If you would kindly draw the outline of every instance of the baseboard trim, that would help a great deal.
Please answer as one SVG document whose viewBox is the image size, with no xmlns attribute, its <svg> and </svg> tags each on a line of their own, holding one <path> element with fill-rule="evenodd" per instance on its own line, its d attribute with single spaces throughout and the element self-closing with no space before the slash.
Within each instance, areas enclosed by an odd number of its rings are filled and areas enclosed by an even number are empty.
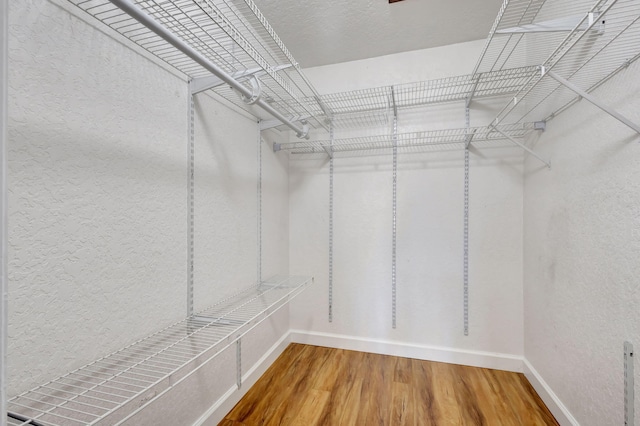
<svg viewBox="0 0 640 426">
<path fill-rule="evenodd" d="M 311 332 L 300 330 L 291 330 L 290 335 L 292 342 L 320 346 L 382 354 L 456 364 L 495 369 L 516 372 L 523 372 L 523 357 L 507 354 L 457 349 L 453 348 L 411 344 L 403 342 L 365 338 L 327 333 Z"/>
<path fill-rule="evenodd" d="M 282 353 L 290 343 L 290 333 L 287 332 L 242 376 L 242 385 L 240 389 L 235 386 L 232 387 L 209 408 L 192 426 L 216 426 L 224 417 L 237 403 Z"/>
<path fill-rule="evenodd" d="M 531 384 L 559 423 L 563 426 L 581 426 L 567 408 L 531 364 L 524 358 L 508 354 L 466 350 L 444 347 L 411 344 L 403 342 L 364 338 L 344 335 L 296 330 L 289 330 L 243 376 L 243 387 L 238 390 L 234 385 L 207 410 L 192 426 L 212 426 L 217 425 L 291 342 L 297 343 L 382 354 L 456 364 L 524 373 Z"/>
<path fill-rule="evenodd" d="M 524 373 L 527 378 L 538 394 L 543 401 L 545 403 L 560 425 L 565 426 L 580 426 L 578 422 L 545 381 L 528 360 L 524 359 Z"/>
</svg>

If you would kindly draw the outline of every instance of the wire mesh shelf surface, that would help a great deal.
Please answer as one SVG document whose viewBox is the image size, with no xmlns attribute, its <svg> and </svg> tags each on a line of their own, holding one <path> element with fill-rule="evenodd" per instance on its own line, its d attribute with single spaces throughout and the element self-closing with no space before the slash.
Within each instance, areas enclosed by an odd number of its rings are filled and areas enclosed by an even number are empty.
<svg viewBox="0 0 640 426">
<path fill-rule="evenodd" d="M 390 117 L 394 108 L 401 109 L 424 106 L 447 102 L 462 101 L 479 98 L 496 97 L 511 95 L 515 93 L 531 78 L 537 73 L 537 67 L 529 66 L 482 73 L 456 76 L 439 79 L 409 83 L 321 95 L 321 103 L 330 114 L 335 127 L 340 128 L 361 127 L 375 125 L 384 125 L 390 123 Z M 316 114 L 320 115 L 324 112 L 317 109 Z"/>
<path fill-rule="evenodd" d="M 198 364 L 212 357 L 233 343 L 303 290 L 313 281 L 310 277 L 290 276 L 277 276 L 241 291 L 203 311 L 101 359 L 13 398 L 8 401 L 8 411 L 45 426 L 61 425 L 68 426 L 116 424 L 158 394 L 186 377 Z M 12 424 L 35 424 L 11 419 Z"/>
<path fill-rule="evenodd" d="M 548 121 L 581 99 L 577 94 L 554 79 L 546 72 L 551 71 L 587 93 L 593 91 L 640 57 L 640 3 L 633 0 L 505 0 L 488 38 L 474 73 L 488 72 L 519 66 L 538 66 L 538 71 L 529 77 L 517 91 L 513 100 L 505 105 L 496 118 L 495 123 L 506 122 Z"/>
<path fill-rule="evenodd" d="M 583 19 L 582 25 L 590 25 L 590 30 L 574 29 L 541 66 L 540 71 L 522 87 L 516 95 L 518 102 L 506 105 L 497 117 L 498 121 L 542 120 L 548 121 L 580 99 L 578 95 L 548 75 L 546 71 L 551 71 L 588 93 L 592 91 L 626 68 L 640 57 L 640 3 L 634 0 L 611 0 L 607 2 L 598 1 L 589 12 L 597 14 L 598 19 L 589 24 L 587 14 Z"/>
<path fill-rule="evenodd" d="M 321 110 L 316 104 L 317 93 L 302 72 L 298 64 L 251 0 L 133 0 L 135 5 L 175 35 L 230 75 L 242 75 L 236 79 L 251 90 L 251 79 L 255 77 L 261 81 L 262 98 L 271 103 L 277 103 L 283 108 L 280 112 L 286 116 L 304 116 L 313 127 L 323 127 L 325 123 L 311 112 Z M 211 73 L 133 18 L 107 0 L 68 0 L 87 13 L 157 57 L 191 78 L 208 77 Z M 225 84 L 211 89 L 232 103 L 245 109 L 260 118 L 271 118 L 267 114 L 241 100 L 239 96 Z"/>
<path fill-rule="evenodd" d="M 436 151 L 441 149 L 464 148 L 468 142 L 477 146 L 482 144 L 489 145 L 493 142 L 508 140 L 505 136 L 490 127 L 474 127 L 470 128 L 448 129 L 403 133 L 397 135 L 397 147 L 400 152 L 414 152 Z M 330 140 L 303 141 L 279 144 L 278 148 L 294 154 L 313 154 L 342 153 L 356 151 L 370 151 L 389 150 L 393 148 L 394 139 L 391 134 L 366 137 L 359 137 L 334 140 L 332 144 Z M 497 127 L 501 132 L 513 138 L 524 138 L 534 130 L 534 123 L 516 123 Z"/>
</svg>

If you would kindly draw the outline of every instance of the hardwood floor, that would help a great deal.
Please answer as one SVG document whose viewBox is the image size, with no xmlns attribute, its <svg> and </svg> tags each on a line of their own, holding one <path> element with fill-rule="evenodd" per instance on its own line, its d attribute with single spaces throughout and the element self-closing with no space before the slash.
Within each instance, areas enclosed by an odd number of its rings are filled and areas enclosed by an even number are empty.
<svg viewBox="0 0 640 426">
<path fill-rule="evenodd" d="M 296 344 L 291 344 L 242 399 L 227 415 L 219 426 L 288 425 L 310 426 L 315 425 L 363 426 L 386 425 L 484 425 L 490 426 L 509 425 L 558 425 L 555 420 L 524 376 L 516 373 L 351 351 Z"/>
</svg>

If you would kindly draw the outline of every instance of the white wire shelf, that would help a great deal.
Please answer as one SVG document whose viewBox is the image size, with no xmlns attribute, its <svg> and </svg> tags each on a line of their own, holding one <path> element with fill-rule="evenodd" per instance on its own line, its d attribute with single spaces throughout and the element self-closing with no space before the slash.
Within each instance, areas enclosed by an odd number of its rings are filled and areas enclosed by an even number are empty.
<svg viewBox="0 0 640 426">
<path fill-rule="evenodd" d="M 206 361 L 236 341 L 306 288 L 312 281 L 311 277 L 291 276 L 278 276 L 241 291 L 203 311 L 101 359 L 8 400 L 8 410 L 44 426 L 115 425 L 145 404 L 154 396 L 175 385 L 192 371 L 196 365 Z M 11 424 L 27 425 L 32 423 L 10 420 Z"/>
<path fill-rule="evenodd" d="M 298 64 L 251 0 L 133 0 L 134 4 L 191 47 L 229 74 L 239 76 L 238 80 L 248 89 L 252 89 L 250 79 L 254 76 L 259 79 L 262 87 L 262 99 L 272 104 L 278 103 L 282 115 L 304 117 L 312 127 L 324 127 L 324 121 L 315 116 L 314 112 L 322 109 L 317 104 L 317 93 L 302 72 Z M 191 78 L 209 77 L 211 73 L 143 25 L 107 0 L 68 0 L 84 11 L 184 74 Z M 242 101 L 228 85 L 221 85 L 211 90 L 261 119 L 271 119 L 268 114 Z"/>
<path fill-rule="evenodd" d="M 398 134 L 396 140 L 398 152 L 408 153 L 460 149 L 464 149 L 468 142 L 477 147 L 514 146 L 504 134 L 515 139 L 523 139 L 534 130 L 534 123 L 517 123 L 501 126 L 497 126 L 503 134 L 490 127 L 479 127 L 437 130 L 403 133 Z M 286 143 L 276 145 L 276 149 L 290 152 L 292 154 L 320 154 L 324 155 L 356 152 L 378 154 L 392 151 L 394 144 L 394 139 L 391 134 L 374 136 L 339 139 L 333 141 L 327 140 L 305 141 Z"/>
<path fill-rule="evenodd" d="M 322 95 L 320 99 L 323 107 L 330 115 L 336 128 L 346 128 L 387 125 L 395 106 L 399 110 L 442 103 L 469 100 L 473 93 L 475 99 L 513 95 L 530 79 L 537 73 L 537 67 L 530 66 L 494 71 L 472 75 L 463 75 L 433 80 L 416 82 Z M 316 102 L 315 114 L 320 116 L 324 113 Z"/>
<path fill-rule="evenodd" d="M 538 71 L 529 77 L 495 118 L 494 123 L 505 123 L 539 121 L 549 121 L 579 100 L 580 96 L 550 75 L 556 75 L 588 94 L 599 87 L 640 57 L 640 3 L 633 0 L 505 0 L 487 40 L 485 47 L 477 63 L 474 73 L 491 72 L 518 66 L 538 66 Z"/>
<path fill-rule="evenodd" d="M 588 14 L 584 14 L 582 23 L 567 35 L 563 41 L 549 56 L 540 69 L 518 92 L 515 97 L 518 101 L 507 104 L 496 117 L 496 122 L 532 121 L 537 120 L 548 121 L 581 99 L 577 94 L 549 76 L 546 72 L 551 71 L 586 92 L 591 92 L 637 60 L 640 56 L 640 2 L 633 0 L 597 1 L 588 12 L 599 16 L 588 31 L 579 28 L 589 25 Z"/>
</svg>

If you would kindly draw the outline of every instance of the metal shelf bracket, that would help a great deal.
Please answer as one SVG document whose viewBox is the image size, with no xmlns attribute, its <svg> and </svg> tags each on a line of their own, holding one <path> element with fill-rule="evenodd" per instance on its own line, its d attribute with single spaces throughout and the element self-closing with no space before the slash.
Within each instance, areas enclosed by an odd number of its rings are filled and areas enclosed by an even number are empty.
<svg viewBox="0 0 640 426">
<path fill-rule="evenodd" d="M 190 89 L 192 94 L 196 94 L 201 92 L 221 86 L 226 83 L 221 79 L 214 75 L 195 78 L 190 81 Z M 243 70 L 230 74 L 233 78 L 239 81 L 245 78 L 258 77 L 267 73 L 261 68 L 253 68 L 251 69 Z M 293 65 L 285 64 L 273 68 L 274 72 L 289 68 Z"/>
<path fill-rule="evenodd" d="M 596 12 L 589 12 L 586 22 L 583 15 L 577 15 L 549 20 L 539 22 L 525 25 L 507 28 L 496 31 L 496 34 L 520 34 L 533 33 L 556 32 L 569 32 L 574 30 L 579 25 L 578 31 L 585 31 L 592 29 L 598 33 L 604 33 L 604 21 L 597 26 L 591 26 L 597 20 L 602 13 Z"/>
<path fill-rule="evenodd" d="M 550 161 L 544 159 L 528 147 L 506 133 L 502 131 L 497 127 L 495 125 L 491 125 L 490 127 L 516 145 L 520 147 L 546 165 L 549 169 L 551 168 Z"/>
<path fill-rule="evenodd" d="M 546 70 L 542 65 L 540 68 L 542 76 L 548 75 L 563 85 L 605 112 L 629 127 L 639 134 L 640 134 L 640 126 L 619 113 L 614 109 L 606 105 L 596 98 L 567 80 L 550 70 Z"/>
</svg>

